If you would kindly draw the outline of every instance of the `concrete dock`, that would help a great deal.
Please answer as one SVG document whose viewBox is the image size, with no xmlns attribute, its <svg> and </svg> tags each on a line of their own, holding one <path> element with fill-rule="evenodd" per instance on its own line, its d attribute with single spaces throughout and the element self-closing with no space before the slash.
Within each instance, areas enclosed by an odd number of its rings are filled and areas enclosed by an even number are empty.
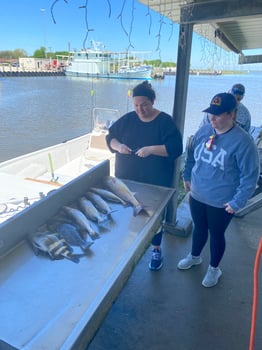
<svg viewBox="0 0 262 350">
<path fill-rule="evenodd" d="M 88 350 L 142 350 L 147 349 L 156 350 L 262 350 L 262 285 L 261 281 L 262 266 L 259 271 L 260 276 L 255 339 L 255 348 L 249 349 L 253 294 L 253 276 L 254 264 L 260 239 L 262 235 L 262 208 L 258 208 L 241 218 L 234 218 L 226 232 L 227 244 L 226 252 L 220 266 L 223 274 L 218 285 L 212 288 L 204 288 L 201 283 L 209 262 L 209 249 L 207 245 L 203 252 L 203 264 L 186 271 L 177 270 L 177 262 L 190 251 L 191 243 L 191 234 L 187 237 L 179 237 L 168 234 L 164 235 L 162 247 L 164 256 L 164 265 L 160 271 L 153 272 L 148 269 L 148 263 L 151 257 L 151 248 L 147 249 L 98 330 L 95 336 L 86 348 Z"/>
</svg>

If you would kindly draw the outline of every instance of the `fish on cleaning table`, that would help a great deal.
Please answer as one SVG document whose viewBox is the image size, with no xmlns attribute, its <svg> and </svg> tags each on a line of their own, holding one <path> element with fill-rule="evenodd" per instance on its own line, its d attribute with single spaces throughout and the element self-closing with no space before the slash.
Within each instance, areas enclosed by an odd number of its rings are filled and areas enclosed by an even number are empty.
<svg viewBox="0 0 262 350">
<path fill-rule="evenodd" d="M 36 254 L 40 252 L 44 253 L 50 256 L 51 259 L 56 260 L 64 258 L 68 259 L 73 262 L 78 263 L 80 259 L 72 253 L 72 248 L 67 244 L 65 240 L 60 238 L 58 234 L 48 231 L 43 232 L 39 232 L 33 235 L 30 240 L 33 248 Z"/>
<path fill-rule="evenodd" d="M 101 196 L 102 198 L 111 202 L 118 203 L 124 205 L 126 205 L 126 202 L 120 198 L 120 197 L 108 190 L 100 188 L 95 187 L 91 187 L 90 190 L 90 191 L 95 193 Z"/>
<path fill-rule="evenodd" d="M 96 193 L 89 191 L 85 193 L 85 197 L 91 201 L 94 205 L 98 211 L 99 211 L 107 216 L 108 216 L 112 213 L 112 209 L 109 205 L 101 196 Z"/>
<path fill-rule="evenodd" d="M 88 241 L 82 238 L 76 227 L 74 225 L 66 223 L 58 223 L 54 228 L 57 233 L 71 246 L 77 246 L 81 248 L 83 252 L 87 252 L 90 247 L 94 242 L 92 241 Z"/>
<path fill-rule="evenodd" d="M 99 224 L 105 221 L 107 218 L 106 216 L 99 212 L 92 202 L 88 199 L 84 197 L 81 197 L 79 200 L 79 206 L 81 210 L 86 216 L 89 219 L 98 223 Z"/>
<path fill-rule="evenodd" d="M 135 197 L 123 181 L 115 177 L 111 176 L 106 176 L 104 179 L 104 183 L 107 188 L 119 197 L 124 201 L 132 205 L 134 210 L 134 216 L 137 216 L 140 212 L 144 210 L 143 206 L 142 205 Z"/>
<path fill-rule="evenodd" d="M 94 240 L 100 237 L 100 235 L 96 232 L 92 226 L 92 224 L 85 215 L 84 213 L 83 213 L 79 210 L 78 209 L 67 206 L 64 206 L 63 209 L 69 217 L 75 221 L 77 225 L 79 225 L 81 229 L 88 233 L 92 240 L 93 239 Z"/>
</svg>

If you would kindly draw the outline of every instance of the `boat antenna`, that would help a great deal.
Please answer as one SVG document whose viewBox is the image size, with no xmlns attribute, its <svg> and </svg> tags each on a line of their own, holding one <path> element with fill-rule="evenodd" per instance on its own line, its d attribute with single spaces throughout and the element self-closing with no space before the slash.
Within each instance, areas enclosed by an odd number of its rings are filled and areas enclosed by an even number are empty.
<svg viewBox="0 0 262 350">
<path fill-rule="evenodd" d="M 56 182 L 58 181 L 58 177 L 55 178 L 53 163 L 51 153 L 48 153 L 49 162 L 51 174 L 51 178 L 50 182 Z"/>
</svg>

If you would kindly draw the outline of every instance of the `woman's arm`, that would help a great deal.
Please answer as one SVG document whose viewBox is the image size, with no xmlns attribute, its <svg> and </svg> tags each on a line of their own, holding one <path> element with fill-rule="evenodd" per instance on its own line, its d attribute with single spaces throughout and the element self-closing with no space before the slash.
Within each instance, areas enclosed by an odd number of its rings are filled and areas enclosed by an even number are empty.
<svg viewBox="0 0 262 350">
<path fill-rule="evenodd" d="M 124 154 L 130 154 L 132 150 L 127 146 L 124 144 L 120 143 L 117 139 L 113 138 L 110 142 L 110 146 L 111 148 L 119 153 Z"/>
<path fill-rule="evenodd" d="M 146 157 L 152 155 L 160 156 L 165 157 L 169 156 L 168 155 L 165 145 L 153 145 L 151 146 L 146 146 L 139 149 L 135 154 L 138 156 L 142 157 Z"/>
</svg>

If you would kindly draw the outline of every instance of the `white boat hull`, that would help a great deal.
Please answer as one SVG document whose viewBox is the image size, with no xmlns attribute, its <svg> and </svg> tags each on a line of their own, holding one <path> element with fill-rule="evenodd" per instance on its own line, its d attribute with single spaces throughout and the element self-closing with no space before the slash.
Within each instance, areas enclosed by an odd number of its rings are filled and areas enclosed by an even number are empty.
<svg viewBox="0 0 262 350">
<path fill-rule="evenodd" d="M 69 68 L 65 70 L 65 72 L 66 76 L 79 77 L 97 78 L 114 79 L 123 79 L 150 80 L 152 79 L 151 75 L 152 71 L 151 69 L 148 69 L 133 71 L 132 70 L 123 72 L 113 73 L 94 73 L 83 71 L 74 70 L 70 68 Z"/>
<path fill-rule="evenodd" d="M 0 223 L 17 213 L 18 210 L 22 210 L 27 204 L 25 204 L 25 197 L 31 204 L 47 194 L 51 191 L 66 184 L 106 159 L 110 160 L 110 172 L 113 176 L 114 170 L 114 155 L 109 150 L 106 144 L 105 139 L 106 131 L 113 121 L 119 118 L 119 111 L 100 108 L 95 108 L 93 112 L 93 118 L 96 114 L 97 119 L 92 132 L 56 145 L 14 158 L 0 163 L 1 198 L 0 199 Z"/>
<path fill-rule="evenodd" d="M 92 41 L 92 48 L 84 50 L 72 52 L 72 56 L 70 58 L 70 63 L 65 70 L 66 76 L 83 77 L 88 77 L 118 79 L 151 79 L 152 71 L 152 66 L 143 65 L 143 59 L 137 58 L 146 52 L 130 51 L 132 52 L 117 52 L 105 51 L 103 46 L 102 48 L 100 43 Z"/>
</svg>

